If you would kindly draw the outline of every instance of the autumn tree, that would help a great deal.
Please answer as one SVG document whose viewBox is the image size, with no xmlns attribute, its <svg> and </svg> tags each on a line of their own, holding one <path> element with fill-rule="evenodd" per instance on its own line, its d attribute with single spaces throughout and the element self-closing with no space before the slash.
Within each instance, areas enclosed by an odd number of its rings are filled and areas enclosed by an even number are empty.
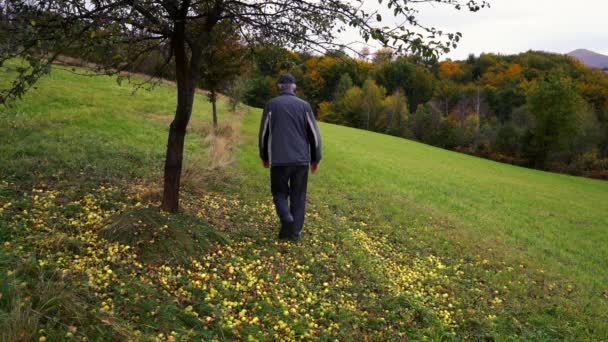
<svg viewBox="0 0 608 342">
<path fill-rule="evenodd" d="M 386 88 L 377 85 L 372 79 L 365 81 L 362 87 L 362 111 L 361 113 L 364 117 L 365 125 L 365 129 L 370 130 L 378 129 L 382 125 L 377 122 L 383 110 L 383 102 L 386 95 Z"/>
<path fill-rule="evenodd" d="M 337 114 L 334 110 L 334 106 L 332 102 L 326 101 L 324 101 L 319 104 L 318 109 L 316 113 L 316 116 L 317 120 L 326 122 L 339 124 L 337 119 L 338 115 Z"/>
<path fill-rule="evenodd" d="M 164 169 L 164 186 L 161 208 L 169 212 L 176 212 L 179 207 L 179 194 L 185 136 L 192 111 L 195 91 L 203 72 L 205 52 L 213 47 L 213 34 L 221 23 L 227 22 L 238 28 L 240 37 L 246 42 L 267 42 L 295 49 L 310 48 L 318 51 L 337 48 L 335 35 L 352 26 L 365 41 L 374 40 L 399 52 L 408 52 L 430 57 L 449 51 L 460 40 L 460 34 L 448 33 L 423 25 L 417 18 L 419 2 L 439 3 L 459 9 L 463 6 L 475 12 L 486 5 L 485 1 L 468 0 L 386 1 L 379 6 L 390 9 L 400 24 L 396 27 L 382 23 L 380 12 L 362 10 L 359 1 L 330 0 L 326 1 L 288 0 L 263 1 L 247 0 L 212 0 L 204 1 L 182 0 L 94 0 L 0 0 L 0 8 L 10 33 L 1 38 L 0 63 L 13 58 L 21 58 L 25 64 L 19 68 L 9 87 L 0 93 L 0 103 L 20 96 L 42 76 L 50 71 L 50 66 L 59 55 L 70 49 L 80 51 L 86 60 L 86 54 L 95 51 L 106 56 L 97 60 L 99 70 L 109 74 L 116 74 L 129 69 L 150 51 L 163 49 L 167 65 L 174 67 L 177 86 L 176 108 L 174 118 L 170 125 Z"/>
<path fill-rule="evenodd" d="M 414 64 L 404 57 L 400 57 L 391 62 L 387 62 L 376 66 L 373 72 L 374 78 L 378 84 L 383 86 L 387 89 L 388 93 L 392 93 L 400 89 L 408 99 L 409 103 L 409 111 L 414 112 L 419 104 L 423 104 L 432 98 L 435 85 L 433 75 L 422 66 Z"/>
<path fill-rule="evenodd" d="M 324 101 L 319 104 L 318 115 L 318 119 L 326 122 L 345 125 L 347 124 L 345 117 L 345 110 L 344 105 L 346 105 L 344 98 L 349 89 L 353 88 L 353 82 L 349 74 L 345 73 L 340 77 L 333 96 L 333 102 Z"/>
<path fill-rule="evenodd" d="M 346 74 L 354 81 L 359 79 L 362 73 L 358 68 L 359 64 L 347 56 L 336 57 L 329 55 L 324 56 L 316 56 L 309 59 L 305 64 L 305 73 L 298 87 L 305 92 L 307 99 L 314 108 L 321 102 L 333 100 L 338 85 L 342 76 Z M 363 80 L 354 83 L 361 84 Z"/>
<path fill-rule="evenodd" d="M 209 48 L 204 51 L 201 73 L 201 85 L 208 90 L 208 98 L 212 105 L 213 125 L 216 129 L 218 125 L 217 110 L 217 95 L 219 90 L 226 89 L 234 83 L 239 75 L 243 73 L 245 69 L 245 65 L 248 60 L 247 55 L 249 51 L 241 41 L 236 28 L 227 21 L 218 25 L 211 35 L 212 43 Z"/>
<path fill-rule="evenodd" d="M 459 63 L 451 61 L 446 61 L 439 64 L 438 72 L 441 79 L 447 79 L 455 81 L 459 79 L 463 74 L 462 68 Z"/>
<path fill-rule="evenodd" d="M 409 113 L 407 99 L 401 90 L 397 90 L 391 95 L 386 97 L 383 102 L 383 110 L 380 130 L 381 130 L 388 134 L 400 136 L 404 134 Z"/>
<path fill-rule="evenodd" d="M 374 80 L 379 84 L 386 88 L 389 93 L 401 89 L 410 88 L 412 82 L 415 65 L 411 63 L 404 58 L 399 58 L 391 62 L 386 62 L 375 66 L 373 73 Z"/>
<path fill-rule="evenodd" d="M 302 73 L 295 70 L 304 62 L 303 54 L 292 51 L 284 47 L 268 43 L 257 43 L 252 46 L 247 46 L 251 49 L 252 65 L 252 77 L 247 82 L 246 91 L 244 95 L 244 102 L 253 107 L 263 107 L 269 98 L 277 94 L 276 89 L 276 80 L 282 72 L 289 71 L 295 76 L 298 81 L 298 95 L 303 96 L 301 80 Z"/>
<path fill-rule="evenodd" d="M 446 79 L 441 79 L 443 80 L 438 81 L 434 89 L 434 94 L 441 104 L 445 116 L 449 115 L 451 107 L 456 101 L 457 97 L 459 94 L 459 88 L 458 84 L 450 80 Z"/>
<path fill-rule="evenodd" d="M 392 50 L 387 48 L 383 48 L 378 50 L 373 54 L 372 63 L 378 65 L 391 62 L 392 61 L 394 56 L 395 56 L 395 52 Z"/>
</svg>

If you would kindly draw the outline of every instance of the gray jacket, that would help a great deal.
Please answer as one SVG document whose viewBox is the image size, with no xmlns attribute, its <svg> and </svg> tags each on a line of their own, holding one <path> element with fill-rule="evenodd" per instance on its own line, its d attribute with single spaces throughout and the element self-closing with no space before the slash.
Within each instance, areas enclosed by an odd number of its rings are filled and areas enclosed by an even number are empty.
<svg viewBox="0 0 608 342">
<path fill-rule="evenodd" d="M 269 161 L 272 166 L 286 166 L 307 165 L 311 163 L 318 163 L 321 159 L 321 136 L 310 104 L 289 92 L 285 92 L 267 102 L 263 113 L 259 133 L 259 152 L 262 160 Z"/>
</svg>

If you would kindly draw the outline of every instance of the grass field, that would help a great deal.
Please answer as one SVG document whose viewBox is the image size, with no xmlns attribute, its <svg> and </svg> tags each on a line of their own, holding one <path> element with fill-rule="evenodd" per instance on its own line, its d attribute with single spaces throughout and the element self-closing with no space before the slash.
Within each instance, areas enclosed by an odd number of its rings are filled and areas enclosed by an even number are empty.
<svg viewBox="0 0 608 342">
<path fill-rule="evenodd" d="M 4 340 L 59 339 L 205 340 L 408 340 L 412 339 L 535 340 L 608 340 L 608 298 L 608 183 L 604 182 L 525 169 L 459 154 L 398 138 L 321 123 L 325 154 L 318 174 L 310 177 L 308 214 L 302 243 L 295 244 L 275 242 L 277 224 L 269 196 L 268 171 L 259 164 L 256 141 L 260 110 L 243 108 L 240 114 L 229 114 L 221 102 L 222 134 L 228 141 L 238 135 L 240 144 L 233 156 L 235 163 L 215 167 L 209 155 L 232 153 L 209 137 L 210 105 L 198 94 L 187 142 L 182 214 L 168 215 L 157 210 L 167 127 L 174 106 L 175 90 L 170 84 L 132 94 L 134 88 L 105 77 L 83 77 L 57 67 L 22 100 L 0 111 L 0 333 Z"/>
</svg>

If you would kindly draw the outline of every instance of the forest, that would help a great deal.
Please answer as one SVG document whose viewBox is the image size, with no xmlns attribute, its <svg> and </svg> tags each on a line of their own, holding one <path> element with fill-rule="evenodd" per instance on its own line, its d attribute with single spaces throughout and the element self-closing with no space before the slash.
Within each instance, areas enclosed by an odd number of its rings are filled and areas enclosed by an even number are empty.
<svg viewBox="0 0 608 342">
<path fill-rule="evenodd" d="M 277 95 L 276 82 L 279 75 L 286 72 L 293 74 L 297 81 L 297 95 L 310 102 L 321 121 L 393 135 L 456 151 L 512 164 L 557 172 L 608 179 L 608 77 L 604 71 L 587 67 L 575 59 L 565 55 L 536 51 L 530 51 L 514 55 L 483 54 L 479 56 L 471 55 L 464 61 L 426 59 L 418 56 L 398 55 L 390 49 L 381 49 L 373 53 L 364 48 L 355 59 L 343 51 L 331 51 L 324 54 L 303 53 L 273 46 L 243 47 L 233 40 L 215 47 L 214 71 L 202 76 L 200 86 L 229 96 L 235 104 L 241 102 L 261 108 L 267 100 Z M 162 56 L 151 53 L 134 66 L 136 71 L 172 79 L 171 68 L 163 68 Z"/>
<path fill-rule="evenodd" d="M 510 56 L 490 54 L 470 55 L 466 61 L 439 61 L 402 56 L 397 57 L 389 50 L 380 50 L 373 54 L 363 53 L 363 58 L 354 59 L 341 52 L 319 56 L 300 54 L 281 49 L 260 49 L 245 89 L 244 102 L 254 106 L 262 106 L 265 100 L 276 94 L 274 83 L 280 73 L 289 71 L 298 79 L 298 95 L 311 102 L 320 120 L 412 139 L 436 146 L 499 161 L 558 172 L 604 178 L 608 177 L 608 78 L 603 71 L 588 68 L 574 59 L 564 55 L 532 51 Z"/>
</svg>

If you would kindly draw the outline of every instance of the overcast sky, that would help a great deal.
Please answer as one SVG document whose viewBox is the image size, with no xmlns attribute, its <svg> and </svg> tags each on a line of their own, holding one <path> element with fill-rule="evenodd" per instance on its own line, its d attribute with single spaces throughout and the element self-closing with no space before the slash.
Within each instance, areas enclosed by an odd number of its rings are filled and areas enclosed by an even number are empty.
<svg viewBox="0 0 608 342">
<path fill-rule="evenodd" d="M 450 32 L 460 32 L 464 35 L 457 49 L 445 56 L 454 59 L 464 59 L 471 53 L 478 55 L 483 52 L 509 54 L 523 52 L 531 49 L 561 53 L 566 53 L 579 48 L 584 48 L 608 55 L 608 0 L 489 0 L 491 7 L 475 13 L 463 10 L 459 11 L 439 4 L 423 4 L 418 7 L 420 11 L 419 18 L 422 23 Z M 368 0 L 367 6 L 377 4 L 377 0 Z M 355 38 L 349 34 L 351 40 Z"/>
</svg>

